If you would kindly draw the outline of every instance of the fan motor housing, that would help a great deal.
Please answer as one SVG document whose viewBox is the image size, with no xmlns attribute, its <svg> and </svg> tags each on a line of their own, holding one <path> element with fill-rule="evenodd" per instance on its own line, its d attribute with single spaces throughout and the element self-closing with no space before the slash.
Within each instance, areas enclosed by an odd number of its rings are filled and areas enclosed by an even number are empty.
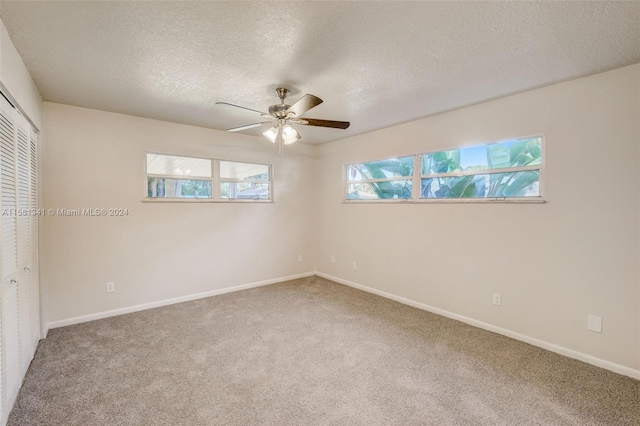
<svg viewBox="0 0 640 426">
<path fill-rule="evenodd" d="M 284 104 L 274 104 L 276 105 L 271 105 L 269 108 L 269 113 L 279 118 L 284 118 L 286 114 L 285 115 L 286 111 L 290 108 L 290 105 Z"/>
</svg>

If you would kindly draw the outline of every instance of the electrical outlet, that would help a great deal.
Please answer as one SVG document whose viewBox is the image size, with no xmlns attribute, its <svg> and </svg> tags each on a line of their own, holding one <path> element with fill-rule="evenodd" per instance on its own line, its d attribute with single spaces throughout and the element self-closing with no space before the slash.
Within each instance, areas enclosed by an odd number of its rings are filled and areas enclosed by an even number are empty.
<svg viewBox="0 0 640 426">
<path fill-rule="evenodd" d="M 335 256 L 331 255 L 333 256 L 330 256 L 330 260 L 332 264 L 335 264 Z"/>
<path fill-rule="evenodd" d="M 113 282 L 107 282 L 106 285 L 106 292 L 109 293 L 114 292 L 115 290 L 115 283 Z"/>
<path fill-rule="evenodd" d="M 303 257 L 302 255 L 298 255 L 298 262 L 302 262 L 303 261 Z"/>
<path fill-rule="evenodd" d="M 499 306 L 501 305 L 501 294 L 494 293 L 493 296 L 493 304 Z"/>
<path fill-rule="evenodd" d="M 353 260 L 352 266 L 354 270 L 357 269 L 357 263 L 354 261 Z"/>
<path fill-rule="evenodd" d="M 602 318 L 597 316 L 592 315 L 588 315 L 588 320 L 587 329 L 594 332 L 601 333 L 602 331 Z"/>
</svg>

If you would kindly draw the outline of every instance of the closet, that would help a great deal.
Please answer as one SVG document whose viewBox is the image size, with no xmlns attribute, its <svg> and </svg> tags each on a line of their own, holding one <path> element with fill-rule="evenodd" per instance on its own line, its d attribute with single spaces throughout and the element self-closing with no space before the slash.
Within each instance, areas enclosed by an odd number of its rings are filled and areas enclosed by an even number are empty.
<svg viewBox="0 0 640 426">
<path fill-rule="evenodd" d="M 0 311 L 0 345 L 1 417 L 4 424 L 14 403 L 26 372 L 33 357 L 40 335 L 38 267 L 38 219 L 41 213 L 37 205 L 37 134 L 26 119 L 13 106 L 5 97 L 0 94 L 0 273 L 2 284 Z"/>
</svg>

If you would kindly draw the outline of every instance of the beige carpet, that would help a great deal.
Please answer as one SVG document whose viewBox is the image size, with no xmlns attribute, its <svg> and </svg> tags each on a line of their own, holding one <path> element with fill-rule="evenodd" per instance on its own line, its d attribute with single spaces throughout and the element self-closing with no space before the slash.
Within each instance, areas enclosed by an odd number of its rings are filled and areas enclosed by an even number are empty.
<svg viewBox="0 0 640 426">
<path fill-rule="evenodd" d="M 640 382 L 495 334 L 316 277 L 312 277 L 52 330 L 46 340 L 41 341 L 8 424 L 12 425 L 440 425 L 640 425 Z"/>
</svg>

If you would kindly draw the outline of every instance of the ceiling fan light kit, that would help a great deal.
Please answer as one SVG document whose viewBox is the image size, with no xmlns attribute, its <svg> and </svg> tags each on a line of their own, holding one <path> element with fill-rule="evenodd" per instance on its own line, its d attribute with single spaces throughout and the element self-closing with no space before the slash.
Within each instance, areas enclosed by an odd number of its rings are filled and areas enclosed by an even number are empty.
<svg viewBox="0 0 640 426">
<path fill-rule="evenodd" d="M 276 120 L 276 124 L 263 133 L 266 138 L 273 143 L 288 145 L 292 144 L 302 138 L 300 134 L 293 124 L 341 129 L 349 128 L 350 122 L 305 118 L 301 118 L 300 116 L 323 102 L 322 99 L 310 94 L 305 95 L 292 105 L 285 104 L 285 99 L 289 90 L 285 88 L 277 88 L 276 92 L 281 101 L 279 104 L 271 105 L 268 109 L 268 113 L 224 102 L 216 102 L 216 104 L 234 107 L 260 114 L 261 117 L 270 118 L 272 121 L 267 121 L 255 123 L 227 129 L 226 131 L 235 132 L 247 130 L 269 124 Z"/>
<path fill-rule="evenodd" d="M 273 127 L 262 133 L 266 138 L 273 143 L 280 142 L 284 143 L 284 145 L 289 145 L 294 143 L 301 138 L 301 137 L 297 130 L 292 126 L 288 124 L 281 124 L 279 123 L 277 127 Z"/>
</svg>

